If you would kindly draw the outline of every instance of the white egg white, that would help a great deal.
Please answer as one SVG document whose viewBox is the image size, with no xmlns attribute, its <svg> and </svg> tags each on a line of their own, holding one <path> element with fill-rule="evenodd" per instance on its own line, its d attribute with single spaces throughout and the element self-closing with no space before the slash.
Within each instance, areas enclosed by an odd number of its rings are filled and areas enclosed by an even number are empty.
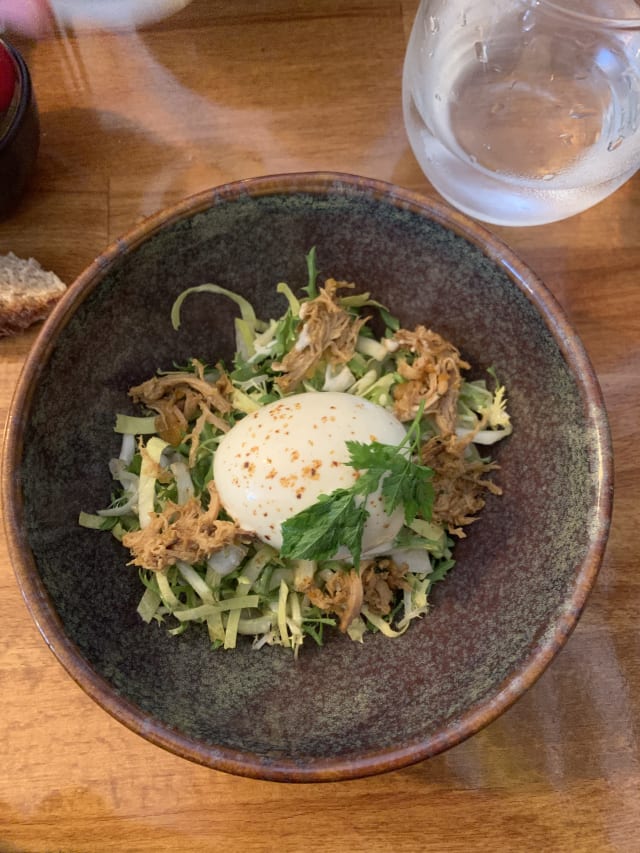
<svg viewBox="0 0 640 853">
<path fill-rule="evenodd" d="M 395 416 L 384 408 L 356 396 L 339 392 L 309 392 L 291 396 L 265 406 L 243 418 L 222 438 L 214 459 L 214 479 L 224 508 L 243 529 L 255 533 L 260 540 L 278 549 L 282 546 L 281 526 L 284 521 L 316 502 L 320 494 L 328 494 L 338 488 L 349 488 L 358 475 L 355 469 L 345 464 L 350 459 L 346 441 L 353 440 L 364 443 L 379 442 L 397 446 L 405 437 L 405 429 Z M 381 552 L 394 538 L 402 525 L 403 511 L 399 508 L 390 515 L 385 514 L 379 491 L 367 499 L 368 517 L 363 536 L 363 552 Z M 334 556 L 344 558 L 348 554 L 342 551 Z"/>
</svg>

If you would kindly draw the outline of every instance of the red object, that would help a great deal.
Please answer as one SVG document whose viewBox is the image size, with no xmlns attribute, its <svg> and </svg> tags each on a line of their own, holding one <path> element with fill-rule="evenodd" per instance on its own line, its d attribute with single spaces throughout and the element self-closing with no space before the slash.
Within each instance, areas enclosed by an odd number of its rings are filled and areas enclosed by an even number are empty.
<svg viewBox="0 0 640 853">
<path fill-rule="evenodd" d="M 2 42 L 0 42 L 0 113 L 8 109 L 13 97 L 16 81 L 16 69 L 12 57 Z"/>
</svg>

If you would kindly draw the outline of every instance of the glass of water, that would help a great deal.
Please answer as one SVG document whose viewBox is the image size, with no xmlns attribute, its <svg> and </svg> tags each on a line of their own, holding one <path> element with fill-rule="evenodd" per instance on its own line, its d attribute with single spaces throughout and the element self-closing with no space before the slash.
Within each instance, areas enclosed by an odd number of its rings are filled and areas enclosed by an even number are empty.
<svg viewBox="0 0 640 853">
<path fill-rule="evenodd" d="M 415 156 L 434 187 L 454 206 L 483 221 L 505 225 L 535 225 L 563 219 L 591 207 L 619 188 L 640 166 L 640 7 L 635 0 L 422 0 L 411 34 L 404 66 L 403 95 L 405 125 Z"/>
</svg>

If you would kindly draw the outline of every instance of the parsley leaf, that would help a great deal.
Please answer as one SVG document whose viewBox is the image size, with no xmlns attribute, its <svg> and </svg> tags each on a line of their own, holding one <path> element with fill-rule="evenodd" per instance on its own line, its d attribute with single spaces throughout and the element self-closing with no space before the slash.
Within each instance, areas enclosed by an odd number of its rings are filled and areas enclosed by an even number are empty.
<svg viewBox="0 0 640 853">
<path fill-rule="evenodd" d="M 347 464 L 363 472 L 353 487 L 359 494 L 366 495 L 376 491 L 380 486 L 386 514 L 391 515 L 398 506 L 404 506 L 405 514 L 404 518 L 405 524 L 410 524 L 419 514 L 428 519 L 430 515 L 434 494 L 431 483 L 432 473 L 431 469 L 413 462 L 404 445 L 394 446 L 374 442 L 368 445 L 348 440 L 347 444 L 351 458 Z"/>
<path fill-rule="evenodd" d="M 369 444 L 353 441 L 346 442 L 351 459 L 346 464 L 358 470 L 360 474 L 351 487 L 338 489 L 328 495 L 321 495 L 317 502 L 282 523 L 283 542 L 281 552 L 284 557 L 319 560 L 332 559 L 342 545 L 349 549 L 355 567 L 360 563 L 363 532 L 369 513 L 366 507 L 367 497 L 380 489 L 385 513 L 390 516 L 401 505 L 404 509 L 404 523 L 409 524 L 419 515 L 426 519 L 430 518 L 434 495 L 432 483 L 432 470 L 412 460 L 412 456 L 419 453 L 421 409 L 402 442 L 396 446 L 383 444 L 375 441 Z"/>
<path fill-rule="evenodd" d="M 359 563 L 364 526 L 369 514 L 362 501 L 357 501 L 354 489 L 337 489 L 329 495 L 320 495 L 317 502 L 282 523 L 283 543 L 281 549 L 281 556 L 303 559 L 325 560 L 334 557 L 341 546 L 346 546 L 351 553 L 355 564 Z"/>
</svg>

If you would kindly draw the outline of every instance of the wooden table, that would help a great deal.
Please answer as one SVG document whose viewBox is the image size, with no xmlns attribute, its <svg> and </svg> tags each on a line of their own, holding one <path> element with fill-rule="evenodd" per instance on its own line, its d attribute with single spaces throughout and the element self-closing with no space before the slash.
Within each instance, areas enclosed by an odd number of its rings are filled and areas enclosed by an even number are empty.
<svg viewBox="0 0 640 853">
<path fill-rule="evenodd" d="M 432 760 L 392 774 L 352 782 L 295 786 L 236 778 L 195 765 L 156 748 L 108 716 L 72 682 L 44 644 L 20 596 L 3 538 L 0 547 L 0 852 L 13 851 L 328 851 L 640 851 L 640 597 L 638 504 L 640 412 L 640 175 L 591 211 L 559 224 L 525 229 L 494 229 L 543 277 L 567 311 L 591 356 L 608 404 L 616 455 L 616 496 L 614 520 L 605 562 L 584 616 L 565 649 L 538 683 L 505 715 L 469 741 Z M 20 43 L 30 66 L 41 110 L 42 142 L 35 181 L 19 212 L 0 225 L 0 251 L 32 256 L 70 282 L 114 238 L 157 209 L 195 191 L 239 178 L 284 171 L 330 169 L 362 174 L 432 193 L 411 153 L 403 129 L 400 93 L 402 59 L 416 3 L 384 0 L 197 0 L 178 15 L 138 33 L 97 33 Z M 3 424 L 21 366 L 37 331 L 0 341 L 0 407 Z"/>
</svg>

